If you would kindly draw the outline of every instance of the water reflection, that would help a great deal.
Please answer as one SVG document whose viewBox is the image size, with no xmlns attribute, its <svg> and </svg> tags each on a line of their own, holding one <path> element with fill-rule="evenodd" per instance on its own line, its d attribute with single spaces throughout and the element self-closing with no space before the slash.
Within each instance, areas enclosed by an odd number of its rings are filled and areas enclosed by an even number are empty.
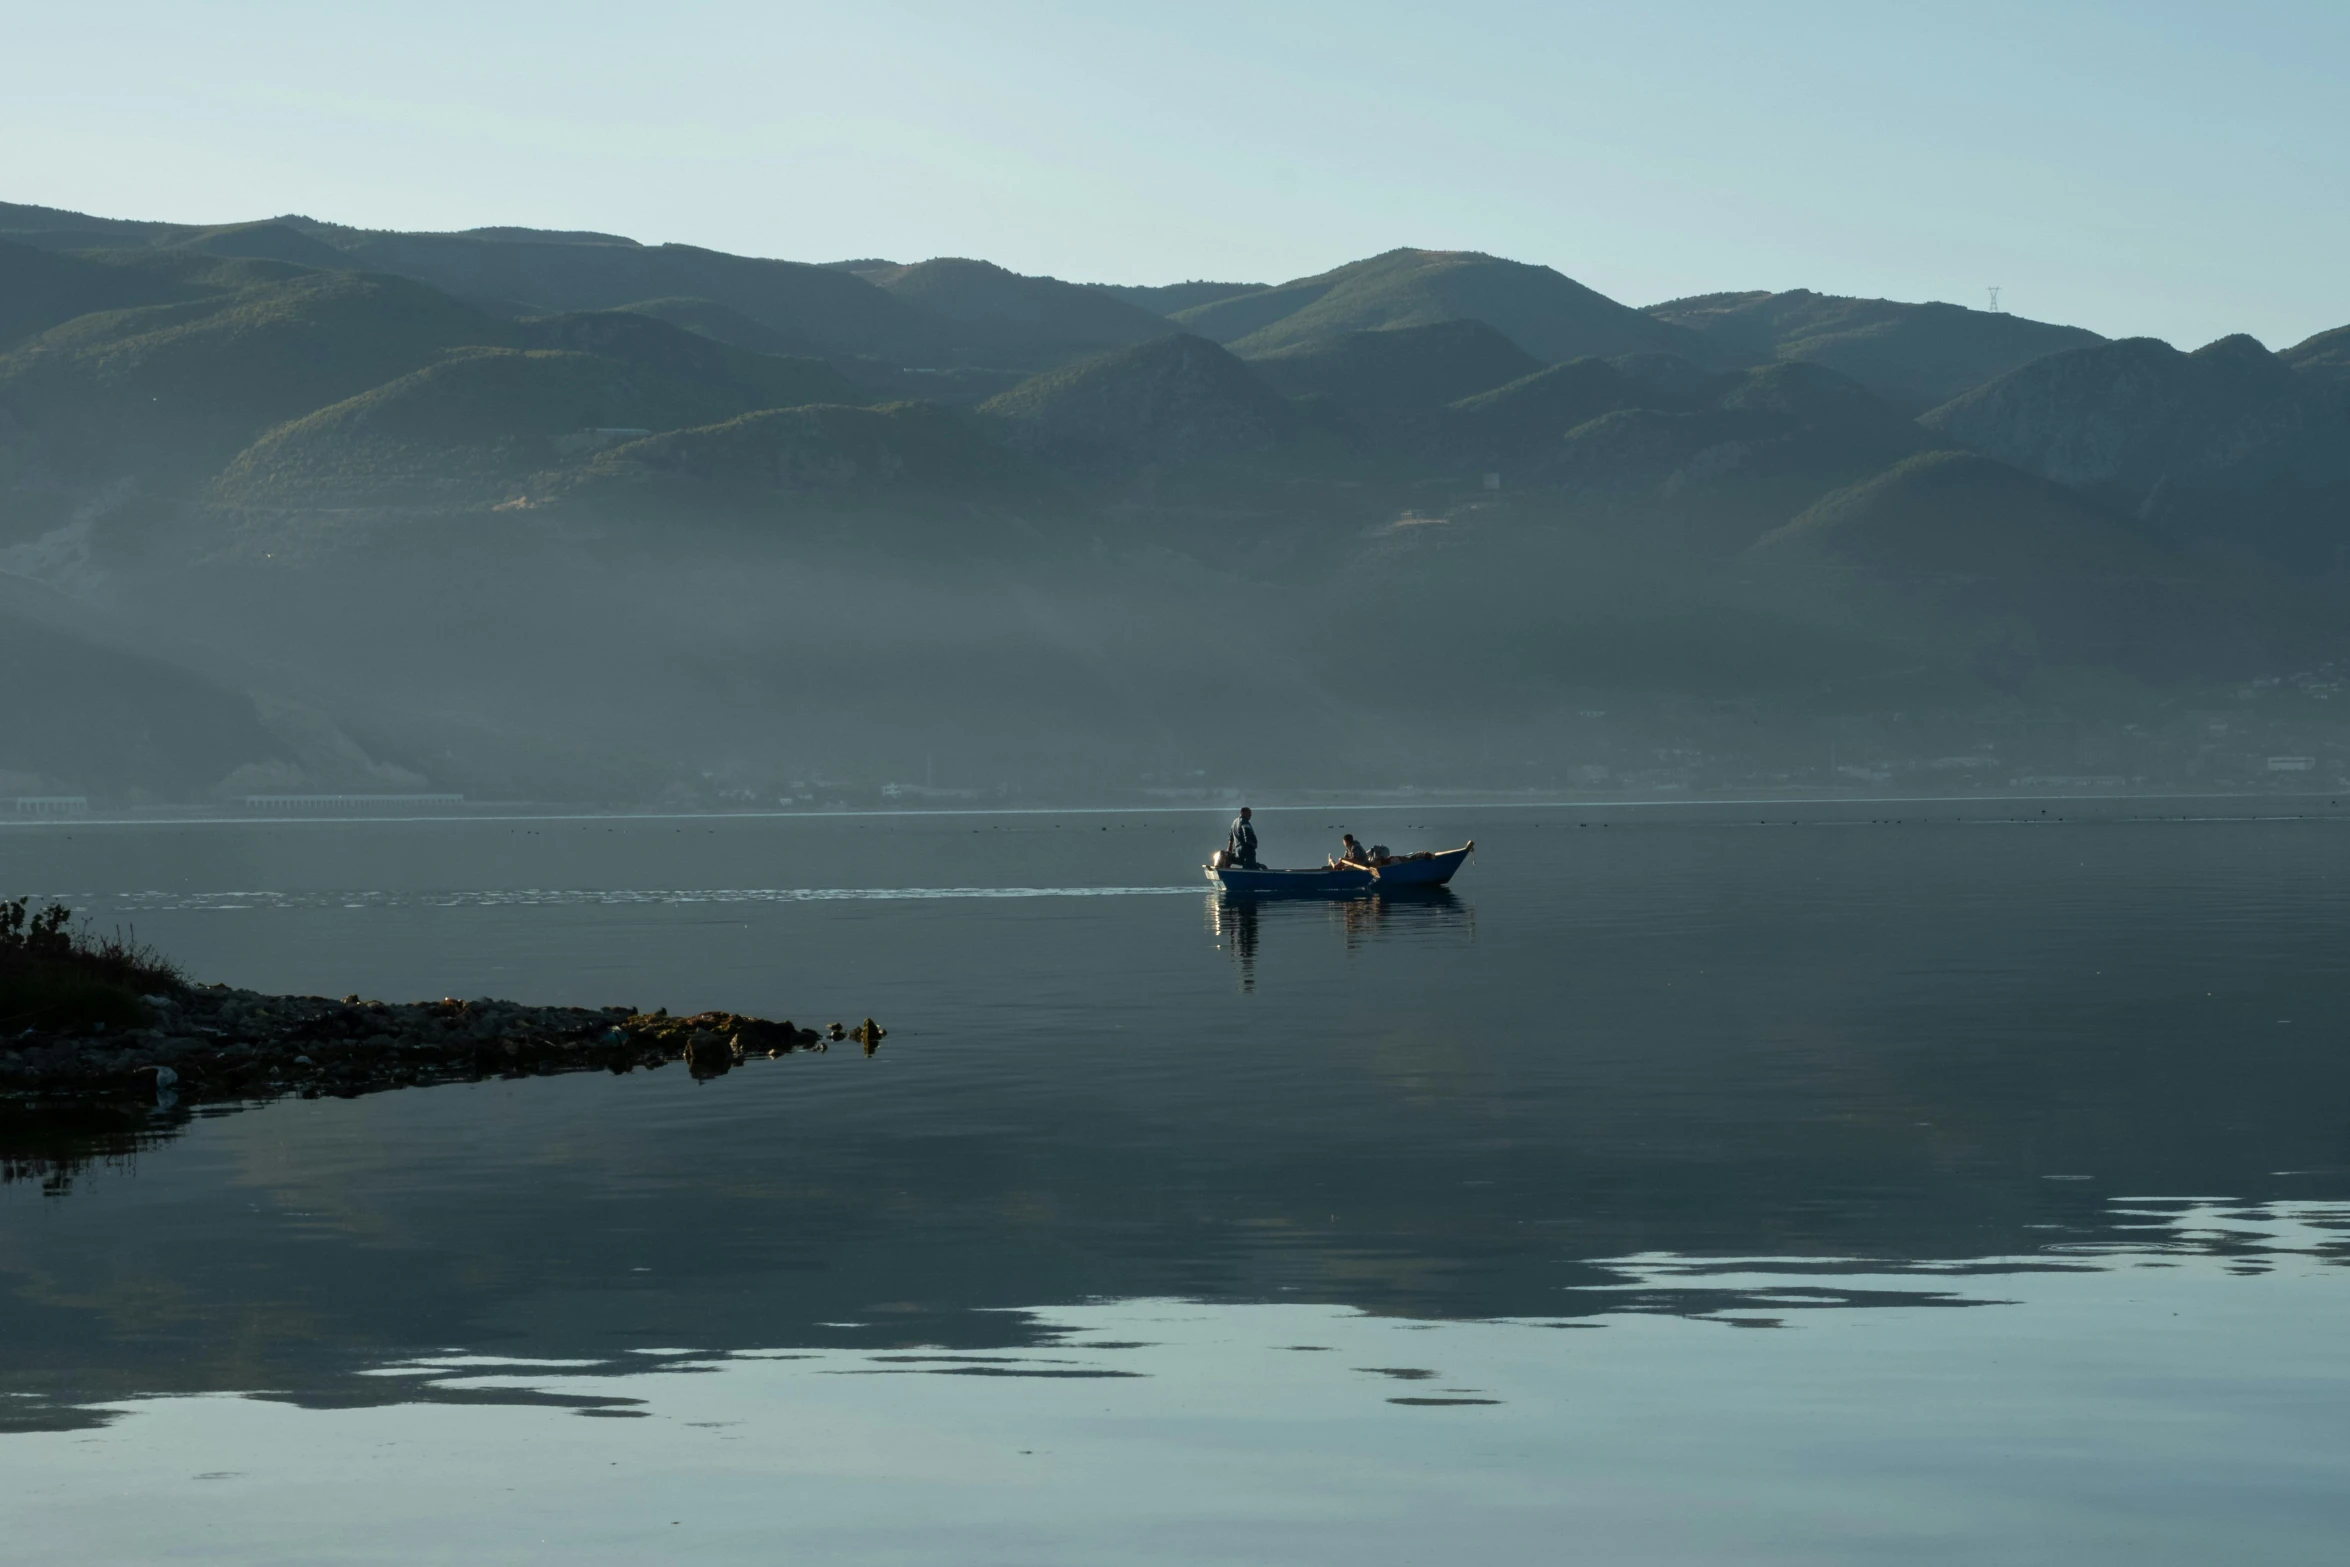
<svg viewBox="0 0 2350 1567">
<path fill-rule="evenodd" d="M 1359 952 L 1367 941 L 1388 933 L 1420 937 L 1456 935 L 1473 942 L 1476 923 L 1475 907 L 1444 886 L 1392 892 L 1370 892 L 1334 897 L 1254 897 L 1215 890 L 1205 896 L 1205 926 L 1218 947 L 1230 953 L 1243 992 L 1254 992 L 1260 940 L 1267 926 L 1283 933 L 1321 926 L 1339 932 L 1343 951 Z"/>
<path fill-rule="evenodd" d="M 196 1538 L 214 1555 L 245 1560 L 457 1560 L 495 1544 L 502 1559 L 567 1563 L 993 1560 L 1069 1565 L 1273 1559 L 1304 1564 L 1555 1561 L 1562 1527 L 1609 1560 L 1784 1567 L 1828 1561 L 2059 1561 L 2096 1567 L 2333 1561 L 2349 1514 L 2338 1466 L 2350 1429 L 2350 1343 L 2338 1332 L 2343 1205 L 2180 1200 L 2116 1216 L 2138 1234 L 2127 1246 L 1902 1266 L 1788 1257 L 1621 1256 L 1560 1315 L 1429 1323 L 1325 1304 L 1133 1298 L 1033 1306 L 1003 1349 L 875 1348 L 808 1333 L 728 1342 L 676 1323 L 668 1346 L 553 1356 L 492 1344 L 379 1357 L 334 1396 L 272 1387 L 240 1399 L 147 1398 L 89 1409 L 75 1438 L 0 1437 L 11 1494 L 10 1540 L 28 1560 L 174 1560 Z M 2267 1271 L 2247 1282 L 2221 1265 L 2250 1257 Z"/>
<path fill-rule="evenodd" d="M 251 984 L 722 1004 L 775 1017 L 889 997 L 889 1049 L 798 1057 L 699 1089 L 684 1070 L 485 1083 L 0 1136 L 18 1180 L 0 1192 L 0 1425 L 109 1430 L 0 1440 L 1 1486 L 42 1466 L 44 1498 L 165 1487 L 188 1508 L 189 1453 L 244 1450 L 291 1497 L 311 1453 L 373 1452 L 391 1423 L 424 1433 L 367 1496 L 421 1529 L 469 1492 L 559 1444 L 602 1441 L 581 1472 L 636 1476 L 676 1459 L 709 1485 L 653 1533 L 778 1495 L 853 1449 L 872 1465 L 806 1506 L 861 1507 L 951 1445 L 972 1458 L 974 1507 L 1114 1509 L 1130 1525 L 1137 1496 L 1225 1497 L 1263 1459 L 1270 1508 L 1328 1495 L 1369 1518 L 1396 1484 L 1423 1518 L 1521 1487 L 1529 1514 L 1637 1451 L 1649 1488 L 1699 1450 L 1729 1497 L 1858 1484 L 1890 1441 L 1939 1484 L 1996 1455 L 2221 1430 L 2223 1450 L 2132 1451 L 2121 1482 L 2177 1495 L 2217 1473 L 2339 1451 L 2343 1211 L 2350 1189 L 2350 916 L 2333 828 L 1519 833 L 1461 896 L 1205 905 L 1151 893 L 1188 843 L 1094 825 L 928 841 L 906 886 L 1088 888 L 1074 896 L 156 909 L 153 936 Z M 853 887 L 865 829 L 849 823 L 722 846 L 749 864 L 822 863 L 824 886 Z M 1053 1452 L 1136 1456 L 1132 1475 L 1027 1489 Z M 726 886 L 725 866 L 680 871 L 641 831 L 644 886 Z M 1847 1516 L 2005 1516 L 1843 1493 Z M 1749 1550 L 1592 1548 L 1610 1560 L 1752 1560 Z M 1883 1548 L 1866 1559 L 2021 1559 L 2032 1551 Z M 123 873 L 170 885 L 168 834 Z M 449 1401 L 544 1406 L 373 1413 L 360 1406 Z M 1820 1463 L 1794 1482 L 1770 1467 L 1806 1441 Z M 1228 1559 L 1234 1537 L 1182 1539 L 1189 1559 Z M 2201 1559 L 2292 1559 L 2200 1538 Z M 602 1537 L 628 1495 L 581 1499 Z M 1505 1557 L 1436 1539 L 1420 1559 Z M 458 886 L 466 867 L 434 860 L 416 878 Z M 279 1516 L 245 1490 L 236 1528 Z M 738 1483 L 743 1454 L 792 1471 Z M 1060 1560 L 1022 1533 L 1004 1559 Z M 1478 1435 L 1432 1443 L 1428 1421 Z"/>
</svg>

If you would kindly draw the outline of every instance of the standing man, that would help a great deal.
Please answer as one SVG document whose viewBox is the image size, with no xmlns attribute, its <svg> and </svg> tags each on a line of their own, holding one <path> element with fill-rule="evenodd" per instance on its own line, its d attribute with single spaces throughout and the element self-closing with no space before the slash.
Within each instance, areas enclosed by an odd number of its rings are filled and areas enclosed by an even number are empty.
<svg viewBox="0 0 2350 1567">
<path fill-rule="evenodd" d="M 1259 869 L 1257 833 L 1252 824 L 1250 808 L 1243 805 L 1228 834 L 1227 849 L 1236 865 L 1248 869 Z"/>
</svg>

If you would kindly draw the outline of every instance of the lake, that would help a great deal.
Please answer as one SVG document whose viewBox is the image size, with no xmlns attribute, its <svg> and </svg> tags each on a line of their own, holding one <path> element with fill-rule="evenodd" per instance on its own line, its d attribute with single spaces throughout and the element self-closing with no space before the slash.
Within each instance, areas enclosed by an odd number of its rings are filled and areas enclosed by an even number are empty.
<svg viewBox="0 0 2350 1567">
<path fill-rule="evenodd" d="M 1198 880 L 1224 812 L 18 825 L 0 827 L 0 891 L 57 896 L 174 954 L 198 977 L 276 991 L 705 1009 L 888 1026 L 880 1050 L 785 1056 L 697 1084 L 681 1066 L 270 1104 L 192 1117 L 135 1147 L 98 1142 L 0 1189 L 0 1555 L 25 1561 L 1119 1563 L 2334 1562 L 2350 1521 L 2349 824 L 2327 800 L 1327 808 L 1261 813 L 1268 862 L 1317 864 L 1343 827 L 1401 849 L 1479 845 L 1446 897 L 1226 904 Z"/>
</svg>

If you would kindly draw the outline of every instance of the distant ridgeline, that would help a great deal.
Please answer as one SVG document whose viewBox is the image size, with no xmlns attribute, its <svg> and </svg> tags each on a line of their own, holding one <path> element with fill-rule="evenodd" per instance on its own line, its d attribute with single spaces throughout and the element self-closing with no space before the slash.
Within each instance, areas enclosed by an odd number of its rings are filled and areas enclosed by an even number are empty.
<svg viewBox="0 0 2350 1567">
<path fill-rule="evenodd" d="M 1956 306 L 1747 291 L 1628 308 L 1550 269 L 1474 253 L 1396 250 L 1291 282 L 1107 286 L 1020 275 L 981 260 L 786 262 L 572 231 L 391 234 L 290 217 L 204 228 L 0 204 L 0 714 L 0 796 L 123 804 L 387 794 L 715 805 L 871 803 L 914 781 L 984 797 L 1191 797 L 1228 787 L 1577 789 L 1982 788 L 2048 776 L 2205 786 L 2350 780 L 2337 674 L 2350 569 L 2350 326 L 2277 354 L 2242 336 L 2190 351 Z"/>
</svg>

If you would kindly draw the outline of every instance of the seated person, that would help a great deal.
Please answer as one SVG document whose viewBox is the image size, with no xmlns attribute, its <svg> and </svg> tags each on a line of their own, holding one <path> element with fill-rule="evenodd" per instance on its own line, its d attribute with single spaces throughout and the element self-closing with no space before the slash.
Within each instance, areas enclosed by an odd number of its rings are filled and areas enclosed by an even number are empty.
<svg viewBox="0 0 2350 1567">
<path fill-rule="evenodd" d="M 1342 835 L 1342 851 L 1335 864 L 1353 865 L 1368 868 L 1373 864 L 1370 852 L 1349 832 Z"/>
</svg>

